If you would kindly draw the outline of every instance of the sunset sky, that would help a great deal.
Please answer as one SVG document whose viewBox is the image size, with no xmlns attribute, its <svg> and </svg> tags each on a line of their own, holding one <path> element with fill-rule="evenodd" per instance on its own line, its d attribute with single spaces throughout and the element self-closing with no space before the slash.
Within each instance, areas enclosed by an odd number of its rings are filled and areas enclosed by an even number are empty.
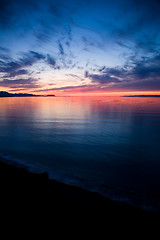
<svg viewBox="0 0 160 240">
<path fill-rule="evenodd" d="M 0 91 L 6 91 L 14 93 L 52 94 L 60 95 L 85 94 L 106 94 L 126 92 L 133 93 L 160 93 L 160 0 L 115 0 L 111 1 L 103 0 L 16 0 L 0 0 Z"/>
</svg>

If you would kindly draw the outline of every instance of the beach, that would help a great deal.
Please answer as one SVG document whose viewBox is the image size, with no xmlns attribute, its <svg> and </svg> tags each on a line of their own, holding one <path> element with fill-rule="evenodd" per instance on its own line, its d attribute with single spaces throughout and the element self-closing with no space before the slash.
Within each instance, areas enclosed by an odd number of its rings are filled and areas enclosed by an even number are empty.
<svg viewBox="0 0 160 240">
<path fill-rule="evenodd" d="M 0 159 L 0 170 L 1 192 L 1 207 L 2 205 L 1 214 L 3 211 L 5 215 L 9 213 L 22 215 L 24 218 L 27 214 L 31 217 L 46 216 L 51 216 L 55 218 L 60 216 L 65 219 L 68 216 L 74 219 L 78 219 L 83 216 L 84 219 L 111 219 L 109 220 L 116 219 L 125 219 L 129 220 L 136 218 L 143 221 L 155 219 L 159 217 L 159 213 L 145 211 L 131 206 L 125 203 L 110 200 L 96 193 L 87 191 L 75 186 L 67 185 L 48 178 L 48 174 L 44 172 L 39 174 L 37 173 L 30 172 L 29 169 L 23 166 L 17 166 L 6 163 L 4 159 Z"/>
</svg>

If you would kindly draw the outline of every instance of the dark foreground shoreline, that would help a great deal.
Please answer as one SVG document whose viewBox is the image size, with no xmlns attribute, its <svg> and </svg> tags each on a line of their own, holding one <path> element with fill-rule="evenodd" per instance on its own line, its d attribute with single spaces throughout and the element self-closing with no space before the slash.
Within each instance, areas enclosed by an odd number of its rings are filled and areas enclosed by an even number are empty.
<svg viewBox="0 0 160 240">
<path fill-rule="evenodd" d="M 75 186 L 71 186 L 49 179 L 47 173 L 43 173 L 39 174 L 30 172 L 25 166 L 20 168 L 6 163 L 4 159 L 0 159 L 0 178 L 1 186 L 0 190 L 1 202 L 1 207 L 0 211 L 6 215 L 7 213 L 25 216 L 35 217 L 39 218 L 43 217 L 44 220 L 47 215 L 55 218 L 61 216 L 63 219 L 69 216 L 73 219 L 78 219 L 83 216 L 84 219 L 111 219 L 115 219 L 121 221 L 122 217 L 128 221 L 129 220 L 135 218 L 141 221 L 155 219 L 160 216 L 159 213 L 148 212 L 132 207 L 127 204 L 113 201 L 101 196 L 97 193 L 87 191 Z"/>
</svg>

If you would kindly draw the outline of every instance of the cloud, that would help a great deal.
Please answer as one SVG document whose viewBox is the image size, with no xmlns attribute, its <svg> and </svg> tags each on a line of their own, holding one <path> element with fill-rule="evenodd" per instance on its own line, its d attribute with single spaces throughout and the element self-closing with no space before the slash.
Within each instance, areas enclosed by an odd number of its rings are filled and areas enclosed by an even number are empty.
<svg viewBox="0 0 160 240">
<path fill-rule="evenodd" d="M 44 55 L 33 51 L 29 51 L 28 53 L 24 53 L 21 58 L 20 57 L 19 63 L 21 66 L 22 67 L 31 66 L 35 63 L 40 60 L 44 60 L 45 58 L 45 56 Z"/>
<path fill-rule="evenodd" d="M 92 83 L 100 84 L 99 86 L 100 88 L 100 85 L 108 86 L 108 91 L 109 89 L 132 90 L 160 90 L 160 67 L 159 69 L 160 61 L 160 54 L 157 54 L 152 56 L 152 58 L 140 58 L 142 59 L 131 58 L 129 63 L 124 63 L 126 64 L 122 67 L 109 68 L 104 66 L 98 69 L 99 73 L 100 74 L 92 74 L 88 73 L 88 71 L 85 72 L 85 77 L 91 79 Z M 110 83 L 115 83 L 112 85 L 108 84 Z"/>
<path fill-rule="evenodd" d="M 93 83 L 98 83 L 103 85 L 111 83 L 119 83 L 122 81 L 119 78 L 121 77 L 122 78 L 126 72 L 125 71 L 124 69 L 116 68 L 108 68 L 104 66 L 103 67 L 99 69 L 100 74 L 91 74 L 87 71 L 85 72 L 85 76 L 86 78 L 90 78 L 91 79 Z"/>
<path fill-rule="evenodd" d="M 0 72 L 5 72 L 11 74 L 11 75 L 14 74 L 16 75 L 16 71 L 17 71 L 22 68 L 29 67 L 27 66 L 31 66 L 35 63 L 40 60 L 45 59 L 45 55 L 44 57 L 43 55 L 33 51 L 29 51 L 28 53 L 23 53 L 19 60 L 15 60 L 10 58 L 10 61 L 0 61 Z"/>
<path fill-rule="evenodd" d="M 27 71 L 29 70 L 21 69 L 20 70 L 8 72 L 8 75 L 2 76 L 5 78 L 11 78 L 22 75 L 26 75 L 30 72 Z"/>
<path fill-rule="evenodd" d="M 46 61 L 51 67 L 55 67 L 56 66 L 56 62 L 54 58 L 48 54 L 47 55 Z"/>
<path fill-rule="evenodd" d="M 49 54 L 45 55 L 46 54 L 41 54 L 37 52 L 33 51 L 30 51 L 26 53 L 22 53 L 19 59 L 18 60 L 14 60 L 14 59 L 8 57 L 0 61 L 0 72 L 5 74 L 7 74 L 2 77 L 6 77 L 9 78 L 18 76 L 22 75 L 26 75 L 29 74 L 29 70 L 25 69 L 23 69 L 29 67 L 42 60 L 53 68 L 55 69 L 59 69 L 59 68 L 56 64 L 56 62 L 54 58 Z"/>
<path fill-rule="evenodd" d="M 133 78 L 138 79 L 142 79 L 143 81 L 144 77 L 146 79 L 152 78 L 153 79 L 159 77 L 160 71 L 159 65 L 160 63 L 160 53 L 157 54 L 153 54 L 152 57 L 142 57 L 139 59 L 137 59 L 133 57 L 131 57 L 129 63 L 127 63 L 126 62 L 125 67 L 129 69 L 129 70 L 125 72 L 127 72 L 127 76 Z"/>
<path fill-rule="evenodd" d="M 102 75 L 98 74 L 100 75 L 96 74 L 88 74 L 88 77 L 91 78 L 93 83 L 97 82 L 101 84 L 115 83 L 119 83 L 120 81 L 118 78 L 114 77 L 112 77 L 108 74 L 100 74 Z"/>
<path fill-rule="evenodd" d="M 58 43 L 59 51 L 62 56 L 64 55 L 64 50 L 62 45 L 59 41 Z"/>
<path fill-rule="evenodd" d="M 160 78 L 156 79 L 147 79 L 146 81 L 146 79 L 139 81 L 125 81 L 121 84 L 110 88 L 111 89 L 128 90 L 143 91 L 156 91 L 160 90 Z"/>
<path fill-rule="evenodd" d="M 37 88 L 42 86 L 38 84 L 37 83 L 38 80 L 33 78 L 29 78 L 27 79 L 19 79 L 13 80 L 5 79 L 1 81 L 0 82 L 0 86 L 12 88 L 24 88 L 22 89 L 26 88 L 24 89 Z"/>
</svg>

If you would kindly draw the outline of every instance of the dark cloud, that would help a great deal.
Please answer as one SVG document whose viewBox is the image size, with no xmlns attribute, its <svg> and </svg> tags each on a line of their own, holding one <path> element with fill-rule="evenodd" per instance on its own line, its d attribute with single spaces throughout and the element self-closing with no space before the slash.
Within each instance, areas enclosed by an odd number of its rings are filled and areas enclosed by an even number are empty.
<svg viewBox="0 0 160 240">
<path fill-rule="evenodd" d="M 127 72 L 123 69 L 113 68 L 108 68 L 104 66 L 103 67 L 99 69 L 100 74 L 91 74 L 87 71 L 85 72 L 85 76 L 86 78 L 90 78 L 91 79 L 93 83 L 97 83 L 104 84 L 104 85 L 110 83 L 119 83 L 122 81 L 118 79 L 120 78 L 118 77 L 123 77 L 125 72 Z"/>
<path fill-rule="evenodd" d="M 89 75 L 88 71 L 85 71 L 85 78 L 88 78 L 89 76 Z"/>
<path fill-rule="evenodd" d="M 108 86 L 108 89 L 118 89 L 139 90 L 143 91 L 148 90 L 160 90 L 160 54 L 156 54 L 158 55 L 155 55 L 151 58 L 143 57 L 145 58 L 138 59 L 131 57 L 130 62 L 128 65 L 127 63 L 122 67 L 108 68 L 104 66 L 100 68 L 99 69 L 99 74 L 91 74 L 86 71 L 84 76 L 91 79 L 93 83 L 97 83 Z M 114 85 L 110 86 L 109 83 L 114 83 Z"/>
<path fill-rule="evenodd" d="M 25 88 L 20 88 L 16 89 L 11 89 L 8 91 L 13 92 L 25 91 L 27 89 Z"/>
<path fill-rule="evenodd" d="M 59 41 L 58 43 L 59 51 L 61 55 L 64 55 L 64 50 L 62 45 Z"/>
<path fill-rule="evenodd" d="M 15 60 L 11 58 L 4 59 L 0 61 L 0 72 L 6 74 L 4 77 L 9 77 L 7 78 L 23 75 L 29 74 L 29 71 L 22 68 L 26 68 L 31 66 L 37 62 L 42 60 L 52 67 L 58 69 L 60 68 L 57 65 L 56 67 L 56 62 L 54 58 L 49 54 L 45 55 L 34 51 L 30 51 L 27 53 L 23 53 L 18 60 Z"/>
<path fill-rule="evenodd" d="M 16 71 L 22 68 L 29 67 L 27 66 L 31 66 L 35 63 L 40 60 L 45 59 L 45 55 L 44 57 L 43 55 L 33 51 L 30 51 L 30 52 L 22 54 L 22 56 L 18 59 L 20 60 L 13 60 L 13 59 L 8 62 L 4 61 L 0 61 L 0 72 L 5 72 L 10 74 L 14 74 L 14 72 L 16 76 Z"/>
<path fill-rule="evenodd" d="M 124 77 L 124 75 L 128 72 L 123 68 L 116 67 L 114 68 L 108 68 L 104 66 L 98 70 L 102 73 L 100 74 L 105 74 L 109 76 L 113 75 L 117 77 Z"/>
<path fill-rule="evenodd" d="M 117 78 L 116 77 L 112 77 L 108 74 L 99 74 L 101 75 L 95 74 L 88 74 L 88 77 L 91 78 L 93 83 L 97 82 L 98 83 L 103 84 L 114 83 L 118 83 L 121 81 Z"/>
<path fill-rule="evenodd" d="M 48 64 L 52 67 L 55 67 L 56 66 L 56 62 L 54 58 L 48 54 L 47 55 L 47 59 L 46 60 Z"/>
<path fill-rule="evenodd" d="M 156 79 L 147 79 L 146 81 L 146 79 L 139 81 L 125 81 L 121 84 L 113 87 L 114 89 L 127 90 L 144 91 L 157 91 L 155 90 L 159 91 L 160 89 L 160 78 Z"/>
<path fill-rule="evenodd" d="M 27 78 L 29 79 L 18 79 L 14 80 L 4 79 L 1 81 L 0 82 L 0 86 L 12 88 L 26 88 L 24 89 L 28 88 L 26 89 L 41 87 L 37 82 L 37 79 L 31 78 Z"/>
<path fill-rule="evenodd" d="M 35 63 L 40 60 L 44 60 L 45 58 L 45 56 L 36 52 L 32 51 L 27 52 L 29 53 L 24 53 L 20 59 L 19 58 L 19 63 L 21 66 L 22 67 L 31 66 Z"/>
<path fill-rule="evenodd" d="M 22 67 L 20 63 L 16 61 L 11 61 L 7 62 L 3 61 L 0 61 L 0 72 L 5 73 L 11 74 L 16 71 Z"/>
<path fill-rule="evenodd" d="M 160 71 L 159 64 L 160 66 L 160 54 L 156 54 L 149 58 L 150 57 L 141 57 L 141 59 L 134 59 L 136 58 L 131 59 L 132 64 L 132 68 L 127 72 L 129 77 L 130 76 L 133 78 L 138 79 L 142 79 L 147 78 L 145 79 L 151 78 L 153 79 L 159 77 Z M 126 66 L 127 68 L 127 64 L 126 62 Z"/>
<path fill-rule="evenodd" d="M 21 69 L 20 70 L 8 72 L 8 75 L 2 76 L 5 78 L 11 78 L 22 75 L 26 75 L 29 74 L 28 70 L 22 69 Z"/>
</svg>

